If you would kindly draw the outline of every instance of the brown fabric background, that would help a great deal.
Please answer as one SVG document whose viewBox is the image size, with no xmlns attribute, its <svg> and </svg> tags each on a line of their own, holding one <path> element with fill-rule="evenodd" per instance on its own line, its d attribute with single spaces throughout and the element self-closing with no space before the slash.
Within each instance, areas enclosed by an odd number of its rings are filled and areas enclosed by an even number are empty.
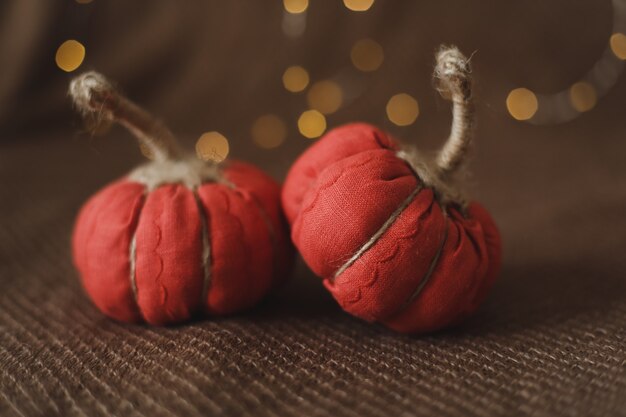
<svg viewBox="0 0 626 417">
<path fill-rule="evenodd" d="M 136 2 L 96 0 L 88 5 L 57 1 L 14 0 L 0 4 L 2 75 L 0 82 L 0 402 L 0 415 L 146 415 L 294 415 L 345 416 L 478 415 L 597 416 L 626 415 L 626 249 L 625 83 L 624 76 L 594 110 L 564 125 L 538 126 L 512 121 L 502 105 L 508 89 L 523 85 L 545 93 L 561 90 L 581 77 L 601 55 L 611 31 L 612 17 L 609 1 L 445 2 L 378 1 L 368 14 L 351 14 L 337 1 L 312 1 L 306 34 L 295 42 L 280 33 L 280 2 Z M 354 41 L 368 35 L 385 47 L 386 60 L 379 72 L 364 78 L 364 93 L 329 119 L 330 126 L 353 120 L 367 120 L 430 149 L 447 134 L 449 107 L 431 88 L 432 51 L 442 42 L 455 42 L 467 51 L 478 50 L 473 60 L 477 84 L 479 126 L 473 164 L 472 192 L 492 211 L 503 233 L 505 254 L 502 276 L 483 309 L 464 326 L 424 337 L 401 336 L 354 319 L 341 312 L 313 275 L 300 263 L 286 288 L 249 313 L 169 328 L 118 325 L 102 316 L 82 294 L 69 254 L 69 239 L 76 210 L 90 194 L 141 160 L 131 136 L 116 127 L 104 138 L 77 133 L 81 128 L 64 94 L 69 76 L 54 67 L 55 48 L 66 38 L 77 38 L 87 46 L 87 58 L 81 69 L 96 68 L 117 80 L 127 93 L 164 118 L 190 147 L 201 131 L 220 130 L 231 140 L 232 156 L 256 162 L 280 180 L 297 154 L 309 144 L 293 126 L 306 101 L 283 90 L 279 78 L 285 66 L 298 62 L 310 69 L 313 79 L 328 77 L 349 65 L 348 50 Z M 291 123 L 288 141 L 275 151 L 257 150 L 251 143 L 248 130 L 254 118 L 271 111 Z M 420 101 L 420 118 L 409 128 L 394 128 L 385 120 L 384 107 L 389 95 L 406 90 Z"/>
</svg>

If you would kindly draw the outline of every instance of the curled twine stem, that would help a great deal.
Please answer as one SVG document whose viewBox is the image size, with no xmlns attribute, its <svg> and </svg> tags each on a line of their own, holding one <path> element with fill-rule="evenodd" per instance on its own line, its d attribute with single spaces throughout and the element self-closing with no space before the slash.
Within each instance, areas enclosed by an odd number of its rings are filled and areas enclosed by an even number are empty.
<svg viewBox="0 0 626 417">
<path fill-rule="evenodd" d="M 471 87 L 472 83 L 469 61 L 455 46 L 440 48 L 436 55 L 436 63 L 433 76 L 436 82 L 436 87 L 443 96 L 452 100 L 452 123 L 450 135 L 440 151 L 432 158 L 421 152 L 415 146 L 406 146 L 396 154 L 408 163 L 423 183 L 434 190 L 439 203 L 445 206 L 449 203 L 454 203 L 464 209 L 468 202 L 464 193 L 457 183 L 460 178 L 459 171 L 463 172 L 464 164 L 473 138 L 474 110 Z"/>
<path fill-rule="evenodd" d="M 438 177 L 443 180 L 450 176 L 461 167 L 465 161 L 473 138 L 474 116 L 475 111 L 472 96 L 472 89 L 471 68 L 468 59 L 454 46 L 441 47 L 436 56 L 436 64 L 434 72 L 434 77 L 437 83 L 437 89 L 444 95 L 449 97 L 453 103 L 451 132 L 446 142 L 438 154 L 435 161 Z"/>
<path fill-rule="evenodd" d="M 174 135 L 161 121 L 155 118 L 131 101 L 119 93 L 104 76 L 96 72 L 91 71 L 77 76 L 70 82 L 69 93 L 75 106 L 84 116 L 93 115 L 100 120 L 106 120 L 119 123 L 125 127 L 137 138 L 139 142 L 150 150 L 156 161 L 179 160 L 182 156 L 182 152 Z"/>
</svg>

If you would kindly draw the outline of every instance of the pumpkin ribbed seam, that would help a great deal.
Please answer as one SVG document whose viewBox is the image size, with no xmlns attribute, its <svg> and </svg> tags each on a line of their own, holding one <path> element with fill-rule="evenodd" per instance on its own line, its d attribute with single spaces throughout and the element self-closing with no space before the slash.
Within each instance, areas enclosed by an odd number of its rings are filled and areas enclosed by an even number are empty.
<svg viewBox="0 0 626 417">
<path fill-rule="evenodd" d="M 143 195 L 141 201 L 141 206 L 138 211 L 137 215 L 137 219 L 134 230 L 132 231 L 130 244 L 129 247 L 129 277 L 133 300 L 137 310 L 143 321 L 146 322 L 146 321 L 141 308 L 138 302 L 138 290 L 136 280 L 136 236 L 140 222 L 141 216 L 150 191 L 144 186 Z"/>
<path fill-rule="evenodd" d="M 210 238 L 208 216 L 207 212 L 198 194 L 197 189 L 193 189 L 192 192 L 197 205 L 202 228 L 201 237 L 202 251 L 201 260 L 203 275 L 203 282 L 201 296 L 201 307 L 203 311 L 206 311 L 207 298 L 211 280 L 211 255 Z"/>
<path fill-rule="evenodd" d="M 271 275 L 273 280 L 272 285 L 276 284 L 274 280 L 280 278 L 275 276 L 279 269 L 278 266 L 279 259 L 278 258 L 279 252 L 277 236 L 277 233 L 267 212 L 259 200 L 251 193 L 249 193 L 251 200 L 254 204 L 258 211 L 260 216 L 265 224 L 269 234 L 270 242 L 272 249 L 272 266 L 273 270 Z"/>
<path fill-rule="evenodd" d="M 402 213 L 414 200 L 424 187 L 420 183 L 396 209 L 376 232 L 354 253 L 350 259 L 349 259 L 338 269 L 330 280 L 333 282 L 378 241 L 388 229 L 392 226 Z"/>
<path fill-rule="evenodd" d="M 439 263 L 444 248 L 448 238 L 450 223 L 450 221 L 444 210 L 444 220 L 446 224 L 444 230 L 442 238 L 440 239 L 440 243 L 436 253 L 432 260 L 426 273 L 420 280 L 416 288 L 402 305 L 393 313 L 387 317 L 393 317 L 405 311 L 415 300 L 430 280 Z"/>
</svg>

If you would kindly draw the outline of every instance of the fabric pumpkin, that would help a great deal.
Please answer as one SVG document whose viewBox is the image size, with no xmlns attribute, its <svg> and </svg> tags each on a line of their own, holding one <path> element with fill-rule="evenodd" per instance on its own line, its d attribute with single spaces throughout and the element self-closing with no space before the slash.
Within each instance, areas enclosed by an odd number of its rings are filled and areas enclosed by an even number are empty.
<svg viewBox="0 0 626 417">
<path fill-rule="evenodd" d="M 332 130 L 312 146 L 294 163 L 287 177 L 282 194 L 283 207 L 291 227 L 292 240 L 313 272 L 322 278 L 324 284 L 344 310 L 367 321 L 382 323 L 400 332 L 416 333 L 436 330 L 458 322 L 475 311 L 496 279 L 501 260 L 501 243 L 497 227 L 486 210 L 476 202 L 453 201 L 459 194 L 443 180 L 446 167 L 456 167 L 457 161 L 447 154 L 438 170 L 429 168 L 428 161 L 407 157 L 395 140 L 375 127 L 365 124 L 352 124 Z M 458 75 L 469 75 L 469 69 L 460 66 L 448 79 L 455 83 L 464 82 Z M 471 96 L 468 91 L 452 91 L 463 94 L 456 101 L 468 103 Z M 457 144 L 470 138 L 453 136 L 449 139 Z M 465 64 L 455 49 L 457 63 Z"/>
<path fill-rule="evenodd" d="M 229 161 L 219 165 L 173 154 L 174 144 L 165 145 L 157 142 L 155 150 L 160 158 L 137 168 L 126 177 L 107 186 L 88 201 L 79 213 L 73 237 L 73 256 L 85 290 L 98 308 L 108 316 L 123 322 L 146 322 L 157 326 L 185 321 L 198 314 L 220 315 L 234 313 L 254 306 L 274 287 L 287 276 L 291 263 L 292 254 L 280 205 L 280 189 L 278 184 L 260 170 L 246 163 Z M 110 108 L 110 119 L 117 119 L 134 110 L 97 74 L 89 73 L 77 79 L 70 91 L 79 107 Z M 136 122 L 137 118 L 129 115 L 126 119 Z M 90 95 L 81 102 L 81 93 Z M 108 94 L 94 88 L 93 82 Z"/>
</svg>

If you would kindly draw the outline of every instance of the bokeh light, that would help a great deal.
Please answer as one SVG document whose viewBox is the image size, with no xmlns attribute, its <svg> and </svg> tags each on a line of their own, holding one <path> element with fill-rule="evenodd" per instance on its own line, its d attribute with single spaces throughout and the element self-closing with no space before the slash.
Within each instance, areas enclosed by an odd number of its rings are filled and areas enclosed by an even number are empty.
<svg viewBox="0 0 626 417">
<path fill-rule="evenodd" d="M 307 100 L 309 107 L 318 111 L 324 114 L 331 114 L 337 111 L 341 107 L 343 100 L 343 93 L 341 87 L 336 82 L 329 80 L 323 80 L 312 85 L 307 94 Z"/>
<path fill-rule="evenodd" d="M 534 116 L 538 109 L 538 101 L 536 95 L 531 91 L 525 88 L 518 88 L 511 91 L 507 97 L 506 102 L 507 109 L 512 117 L 517 120 L 528 120 Z"/>
<path fill-rule="evenodd" d="M 614 33 L 610 38 L 610 45 L 611 49 L 615 56 L 621 60 L 626 60 L 626 36 L 622 33 Z"/>
<path fill-rule="evenodd" d="M 597 103 L 597 93 L 595 88 L 590 83 L 583 81 L 575 83 L 570 89 L 569 94 L 570 101 L 575 110 L 582 112 L 590 111 Z"/>
<path fill-rule="evenodd" d="M 308 86 L 309 82 L 309 75 L 307 71 L 303 67 L 299 66 L 289 66 L 285 71 L 282 78 L 283 84 L 286 89 L 291 92 L 295 93 L 303 91 Z"/>
<path fill-rule="evenodd" d="M 405 93 L 400 93 L 391 97 L 386 106 L 386 110 L 387 116 L 392 123 L 399 126 L 408 126 L 415 122 L 419 114 L 419 106 L 417 100 L 411 96 Z"/>
<path fill-rule="evenodd" d="M 228 156 L 229 150 L 229 142 L 223 135 L 215 131 L 203 133 L 196 143 L 196 152 L 199 158 L 206 161 L 221 162 Z"/>
<path fill-rule="evenodd" d="M 363 39 L 356 42 L 352 47 L 350 57 L 354 66 L 361 71 L 368 72 L 377 70 L 383 62 L 384 58 L 384 54 L 382 46 L 376 42 L 370 39 Z"/>
<path fill-rule="evenodd" d="M 285 123 L 277 116 L 272 114 L 268 114 L 260 117 L 254 122 L 251 128 L 251 135 L 255 144 L 264 149 L 272 149 L 278 147 L 285 141 L 287 134 L 287 129 Z"/>
<path fill-rule="evenodd" d="M 374 0 L 343 0 L 344 5 L 350 10 L 353 11 L 366 11 L 370 9 L 374 2 Z"/>
<path fill-rule="evenodd" d="M 311 139 L 316 138 L 322 135 L 326 129 L 327 125 L 326 120 L 323 114 L 316 110 L 308 110 L 301 114 L 298 120 L 298 128 L 301 134 L 307 138 Z"/>
<path fill-rule="evenodd" d="M 293 14 L 297 14 L 305 12 L 307 9 L 309 4 L 308 0 L 283 0 L 283 4 L 286 11 Z"/>
<path fill-rule="evenodd" d="M 64 71 L 71 72 L 77 69 L 82 63 L 85 57 L 85 47 L 79 42 L 75 40 L 67 40 L 59 46 L 56 52 L 55 60 L 58 67 Z"/>
</svg>

